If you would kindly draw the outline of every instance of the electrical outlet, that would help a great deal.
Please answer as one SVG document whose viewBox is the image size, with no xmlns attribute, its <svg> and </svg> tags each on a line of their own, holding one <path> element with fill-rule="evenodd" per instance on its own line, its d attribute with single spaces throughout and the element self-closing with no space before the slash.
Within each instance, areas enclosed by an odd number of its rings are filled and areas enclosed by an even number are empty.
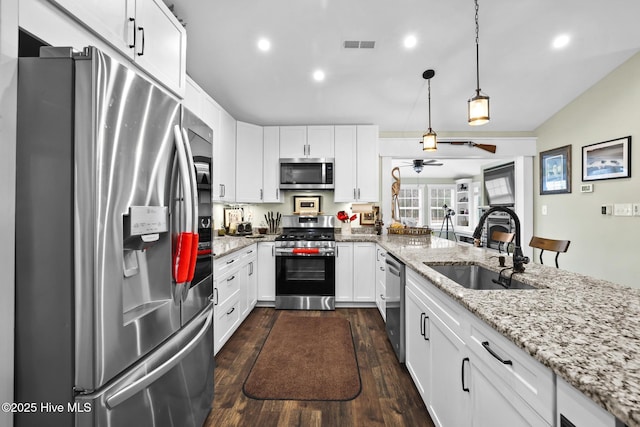
<svg viewBox="0 0 640 427">
<path fill-rule="evenodd" d="M 547 215 L 548 213 L 547 205 L 542 205 L 541 210 L 542 215 Z"/>
<path fill-rule="evenodd" d="M 623 203 L 621 204 L 614 204 L 613 215 L 616 216 L 631 216 L 633 215 L 632 210 L 632 204 L 628 203 Z"/>
</svg>

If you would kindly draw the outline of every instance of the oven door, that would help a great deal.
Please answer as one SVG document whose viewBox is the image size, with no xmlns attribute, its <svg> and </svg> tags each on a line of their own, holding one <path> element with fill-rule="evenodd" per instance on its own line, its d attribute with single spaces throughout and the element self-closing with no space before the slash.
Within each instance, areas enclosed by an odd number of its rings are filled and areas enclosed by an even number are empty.
<svg viewBox="0 0 640 427">
<path fill-rule="evenodd" d="M 282 255 L 276 256 L 276 296 L 286 296 L 290 295 L 303 296 L 335 296 L 335 257 L 331 256 Z"/>
</svg>

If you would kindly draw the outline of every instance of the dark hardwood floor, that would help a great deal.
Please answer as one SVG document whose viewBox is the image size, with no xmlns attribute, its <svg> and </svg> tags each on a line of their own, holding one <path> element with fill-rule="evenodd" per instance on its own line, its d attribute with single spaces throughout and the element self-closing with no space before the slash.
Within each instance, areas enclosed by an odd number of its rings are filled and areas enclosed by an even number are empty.
<svg viewBox="0 0 640 427">
<path fill-rule="evenodd" d="M 333 311 L 288 311 L 299 316 L 332 316 L 345 317 L 350 321 L 354 337 L 363 390 L 357 398 L 344 402 L 268 401 L 250 399 L 243 394 L 242 386 L 273 324 L 282 311 L 269 308 L 255 308 L 231 338 L 216 356 L 214 407 L 205 423 L 205 427 L 248 426 L 395 426 L 433 426 L 425 406 L 404 365 L 400 365 L 386 336 L 383 320 L 376 308 L 358 309 L 337 309 Z"/>
</svg>

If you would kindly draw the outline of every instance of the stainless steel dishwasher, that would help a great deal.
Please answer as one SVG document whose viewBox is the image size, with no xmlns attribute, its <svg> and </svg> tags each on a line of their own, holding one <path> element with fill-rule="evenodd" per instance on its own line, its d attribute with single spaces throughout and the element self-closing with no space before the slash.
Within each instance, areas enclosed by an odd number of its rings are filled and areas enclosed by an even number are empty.
<svg viewBox="0 0 640 427">
<path fill-rule="evenodd" d="M 386 260 L 386 271 L 385 275 L 386 283 L 386 295 L 385 299 L 386 309 L 386 329 L 388 337 L 397 356 L 400 363 L 405 363 L 405 314 L 404 310 L 405 302 L 405 265 L 391 254 L 387 253 Z"/>
</svg>

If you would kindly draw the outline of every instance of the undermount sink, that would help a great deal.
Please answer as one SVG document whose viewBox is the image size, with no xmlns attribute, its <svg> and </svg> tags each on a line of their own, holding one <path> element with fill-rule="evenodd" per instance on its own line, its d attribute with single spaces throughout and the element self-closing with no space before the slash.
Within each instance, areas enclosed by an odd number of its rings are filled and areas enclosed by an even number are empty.
<svg viewBox="0 0 640 427">
<path fill-rule="evenodd" d="M 468 289 L 479 290 L 510 290 L 517 289 L 521 290 L 528 289 L 538 289 L 535 287 L 512 278 L 509 288 L 493 281 L 498 279 L 498 273 L 477 265 L 433 265 L 424 261 L 424 264 L 435 270 L 463 287 Z"/>
</svg>

